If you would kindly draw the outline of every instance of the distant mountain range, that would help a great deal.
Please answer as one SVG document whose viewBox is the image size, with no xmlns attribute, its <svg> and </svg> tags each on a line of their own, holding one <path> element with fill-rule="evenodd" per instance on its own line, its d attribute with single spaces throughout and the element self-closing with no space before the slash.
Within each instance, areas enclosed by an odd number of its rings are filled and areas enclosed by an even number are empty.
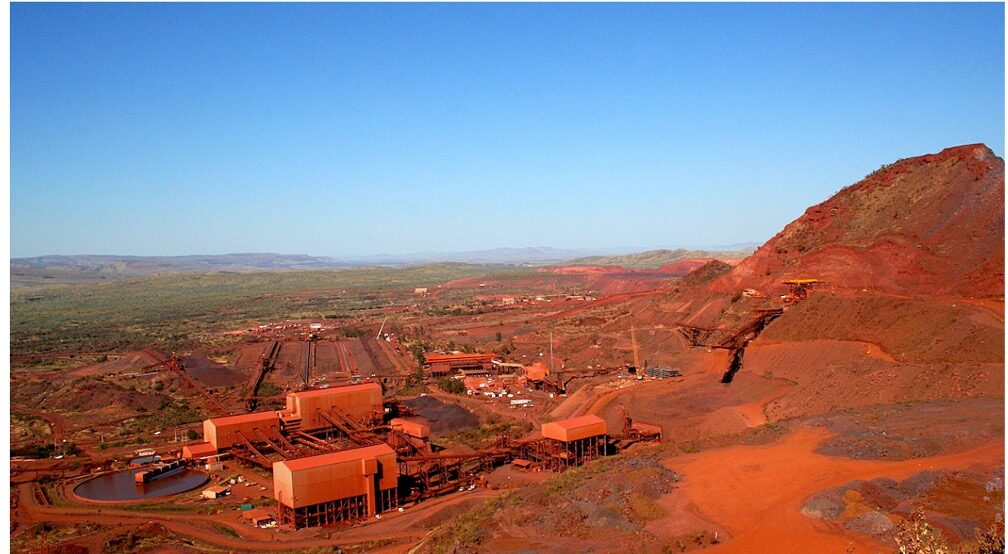
<svg viewBox="0 0 1008 554">
<path fill-rule="evenodd" d="M 241 272 L 275 270 L 308 270 L 349 268 L 373 265 L 392 266 L 448 262 L 478 264 L 533 265 L 565 264 L 572 265 L 624 265 L 628 267 L 656 267 L 665 263 L 691 257 L 736 257 L 737 252 L 715 252 L 695 250 L 660 250 L 634 254 L 584 249 L 564 249 L 544 247 L 504 248 L 451 253 L 430 252 L 400 255 L 385 254 L 342 258 L 268 253 L 243 253 L 216 255 L 158 256 L 79 255 L 54 255 L 10 259 L 12 281 L 31 282 L 55 279 L 87 280 L 149 275 L 159 273 L 184 272 Z"/>
<path fill-rule="evenodd" d="M 755 250 L 752 246 L 733 250 L 726 251 L 716 250 L 699 250 L 679 249 L 671 250 L 663 249 L 623 255 L 583 257 L 567 261 L 564 265 L 577 266 L 619 266 L 629 269 L 652 269 L 686 259 L 695 259 L 712 258 L 724 260 L 739 259 L 745 258 Z"/>
</svg>

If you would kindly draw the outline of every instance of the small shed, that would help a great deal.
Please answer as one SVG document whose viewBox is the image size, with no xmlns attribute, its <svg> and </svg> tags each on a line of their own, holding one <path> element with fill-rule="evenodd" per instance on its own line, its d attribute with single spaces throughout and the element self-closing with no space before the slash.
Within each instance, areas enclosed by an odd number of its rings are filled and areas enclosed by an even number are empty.
<svg viewBox="0 0 1008 554">
<path fill-rule="evenodd" d="M 259 526 L 267 524 L 275 520 L 275 517 L 266 510 L 262 508 L 256 508 L 245 511 L 242 515 L 245 520 L 252 523 L 254 525 Z"/>
<path fill-rule="evenodd" d="M 518 469 L 525 472 L 529 471 L 533 468 L 535 464 L 531 461 L 526 459 L 517 458 L 512 461 L 512 465 Z"/>
<path fill-rule="evenodd" d="M 212 486 L 207 488 L 202 491 L 202 497 L 209 499 L 215 499 L 226 495 L 228 491 L 226 487 L 220 486 Z"/>
<path fill-rule="evenodd" d="M 202 443 L 197 443 L 184 445 L 182 449 L 182 459 L 201 459 L 213 456 L 219 453 L 212 443 L 204 442 Z"/>
</svg>

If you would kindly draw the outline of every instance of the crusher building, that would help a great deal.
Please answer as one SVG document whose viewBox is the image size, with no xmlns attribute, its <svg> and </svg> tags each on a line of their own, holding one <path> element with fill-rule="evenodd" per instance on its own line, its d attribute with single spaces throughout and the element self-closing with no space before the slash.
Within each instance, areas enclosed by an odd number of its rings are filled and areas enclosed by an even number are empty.
<svg viewBox="0 0 1008 554">
<path fill-rule="evenodd" d="M 279 523 L 295 527 L 324 526 L 357 520 L 398 507 L 398 465 L 395 451 L 385 443 L 378 445 L 309 457 L 277 462 L 273 465 L 274 493 L 278 504 Z"/>
<path fill-rule="evenodd" d="M 432 354 L 426 355 L 427 367 L 431 377 L 443 377 L 457 374 L 461 372 L 465 374 L 492 374 L 495 369 L 493 364 L 494 354 L 490 353 L 458 354 Z"/>
<path fill-rule="evenodd" d="M 262 441 L 264 437 L 273 440 L 280 436 L 280 420 L 277 412 L 271 411 L 228 416 L 209 419 L 204 421 L 204 441 L 208 443 L 218 452 L 239 444 Z"/>
<path fill-rule="evenodd" d="M 597 415 L 587 415 L 543 424 L 541 431 L 543 438 L 554 445 L 560 452 L 561 465 L 565 467 L 578 466 L 589 460 L 606 455 L 607 435 L 606 421 Z"/>
<path fill-rule="evenodd" d="M 286 411 L 281 414 L 285 430 L 297 430 L 308 431 L 332 426 L 334 422 L 356 424 L 375 421 L 380 422 L 383 415 L 382 388 L 378 383 L 365 383 L 363 384 L 311 390 L 292 393 L 287 396 Z"/>
</svg>

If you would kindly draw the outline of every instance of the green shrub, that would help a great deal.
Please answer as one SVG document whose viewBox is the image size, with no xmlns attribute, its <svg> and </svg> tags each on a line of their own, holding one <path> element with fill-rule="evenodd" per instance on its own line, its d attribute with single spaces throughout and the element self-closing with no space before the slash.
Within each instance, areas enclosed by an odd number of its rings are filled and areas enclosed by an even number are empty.
<svg viewBox="0 0 1008 554">
<path fill-rule="evenodd" d="M 437 386 L 446 392 L 453 394 L 465 394 L 466 391 L 464 383 L 460 379 L 442 378 L 437 381 Z"/>
</svg>

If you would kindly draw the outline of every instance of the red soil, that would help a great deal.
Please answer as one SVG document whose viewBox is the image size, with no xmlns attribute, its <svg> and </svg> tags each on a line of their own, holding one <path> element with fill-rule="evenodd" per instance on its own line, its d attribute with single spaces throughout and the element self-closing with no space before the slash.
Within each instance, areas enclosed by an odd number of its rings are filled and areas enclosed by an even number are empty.
<svg viewBox="0 0 1008 554">
<path fill-rule="evenodd" d="M 940 468 L 964 468 L 977 463 L 993 469 L 1003 464 L 1004 440 L 1000 439 L 969 451 L 906 461 L 876 461 L 835 458 L 815 453 L 815 449 L 829 434 L 825 429 L 802 427 L 775 444 L 759 446 L 737 446 L 668 459 L 665 464 L 682 475 L 682 492 L 677 491 L 662 501 L 671 512 L 667 518 L 650 523 L 647 528 L 656 533 L 675 528 L 674 522 L 682 513 L 683 500 L 676 495 L 684 494 L 693 518 L 699 517 L 713 523 L 724 532 L 721 536 L 723 544 L 712 548 L 709 552 L 758 552 L 772 544 L 774 552 L 876 552 L 885 547 L 871 538 L 851 532 L 842 532 L 820 521 L 806 517 L 800 512 L 804 501 L 815 493 L 851 481 L 885 476 L 895 479 L 903 479 L 924 470 Z"/>
<path fill-rule="evenodd" d="M 715 284 L 715 289 L 730 293 L 745 288 L 781 291 L 780 280 L 792 278 L 818 278 L 839 287 L 906 293 L 952 294 L 962 296 L 1004 296 L 1004 161 L 983 144 L 948 148 L 940 153 L 901 160 L 844 189 L 820 205 L 813 206 Z"/>
</svg>

